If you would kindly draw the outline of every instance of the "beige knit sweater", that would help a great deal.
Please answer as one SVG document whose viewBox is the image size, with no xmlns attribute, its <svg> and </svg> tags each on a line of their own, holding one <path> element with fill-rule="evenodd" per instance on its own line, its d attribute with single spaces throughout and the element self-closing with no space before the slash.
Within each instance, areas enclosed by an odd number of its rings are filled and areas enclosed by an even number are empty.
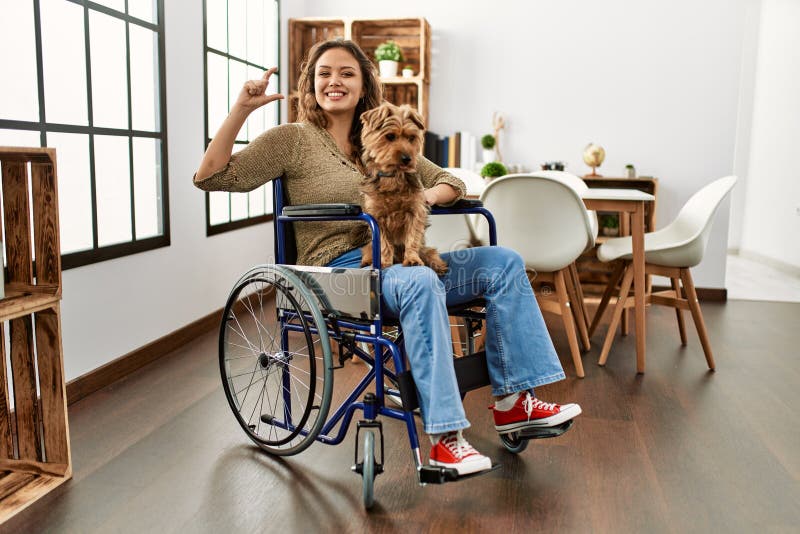
<svg viewBox="0 0 800 534">
<path fill-rule="evenodd" d="M 359 183 L 362 175 L 354 164 L 340 151 L 333 138 L 327 131 L 309 123 L 291 123 L 272 128 L 262 134 L 241 151 L 233 155 L 226 167 L 194 185 L 206 191 L 219 190 L 237 192 L 249 191 L 277 177 L 284 176 L 285 189 L 290 205 L 317 203 L 360 203 Z M 299 265 L 324 265 L 345 252 L 357 247 L 358 243 L 352 242 L 351 230 L 353 221 L 315 222 L 295 223 L 295 230 Z M 463 182 L 421 156 L 418 163 L 418 172 L 425 187 L 429 188 L 442 183 L 449 184 L 459 191 L 458 199 L 463 197 L 466 190 Z"/>
</svg>

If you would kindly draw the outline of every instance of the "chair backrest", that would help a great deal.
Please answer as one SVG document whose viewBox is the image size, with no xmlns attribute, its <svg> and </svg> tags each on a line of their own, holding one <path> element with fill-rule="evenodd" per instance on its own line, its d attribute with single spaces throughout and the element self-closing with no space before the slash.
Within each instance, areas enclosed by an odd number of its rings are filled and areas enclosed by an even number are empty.
<svg viewBox="0 0 800 534">
<path fill-rule="evenodd" d="M 657 233 L 668 236 L 675 244 L 675 249 L 680 248 L 681 264 L 687 267 L 693 267 L 701 262 L 709 237 L 714 216 L 723 200 L 731 191 L 737 180 L 737 176 L 726 176 L 708 184 L 691 196 L 681 209 L 675 219 L 667 226 Z"/>
<path fill-rule="evenodd" d="M 476 242 L 473 229 L 467 214 L 449 214 L 447 215 L 433 215 L 429 217 L 429 226 L 426 230 L 425 237 L 425 245 L 437 248 L 439 253 L 468 248 Z"/>
<path fill-rule="evenodd" d="M 515 174 L 496 179 L 489 183 L 481 197 L 485 207 L 493 213 L 497 224 L 498 244 L 514 249 L 521 254 L 528 267 L 543 272 L 553 272 L 568 266 L 588 247 L 595 243 L 591 220 L 580 195 L 581 190 L 586 187 L 578 177 L 559 171 L 544 171 L 531 174 Z M 477 236 L 483 239 L 487 233 L 485 225 L 478 223 Z"/>
</svg>

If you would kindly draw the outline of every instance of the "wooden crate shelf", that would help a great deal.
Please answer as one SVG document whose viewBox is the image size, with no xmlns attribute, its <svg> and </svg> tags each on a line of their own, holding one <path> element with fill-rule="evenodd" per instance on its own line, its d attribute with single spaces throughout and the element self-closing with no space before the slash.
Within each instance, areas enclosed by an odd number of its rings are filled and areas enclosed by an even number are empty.
<svg viewBox="0 0 800 534">
<path fill-rule="evenodd" d="M 378 45 L 387 40 L 393 40 L 401 47 L 404 58 L 401 66 L 410 66 L 416 75 L 410 78 L 398 77 L 382 78 L 386 100 L 399 105 L 407 104 L 417 109 L 428 124 L 431 51 L 430 43 L 431 33 L 429 22 L 423 18 L 385 19 L 345 19 L 300 18 L 289 20 L 288 26 L 289 32 L 289 106 L 289 121 L 297 121 L 297 97 L 296 93 L 301 64 L 310 47 L 318 42 L 337 37 L 352 40 L 358 44 L 375 64 L 374 52 Z"/>
<path fill-rule="evenodd" d="M 46 148 L 16 148 L 0 147 L 0 160 L 2 164 L 2 205 L 4 224 L 2 237 L 7 265 L 4 297 L 0 303 L 0 524 L 71 478 L 72 473 L 61 338 L 60 302 L 61 296 L 61 267 L 55 150 Z M 6 364 L 6 335 L 8 339 L 10 368 Z"/>
</svg>

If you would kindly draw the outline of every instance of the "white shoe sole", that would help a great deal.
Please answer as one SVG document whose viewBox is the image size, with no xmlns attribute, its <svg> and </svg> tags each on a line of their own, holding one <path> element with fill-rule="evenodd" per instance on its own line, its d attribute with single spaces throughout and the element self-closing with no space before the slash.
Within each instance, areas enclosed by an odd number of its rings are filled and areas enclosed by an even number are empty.
<svg viewBox="0 0 800 534">
<path fill-rule="evenodd" d="M 495 425 L 497 432 L 503 434 L 509 433 L 529 428 L 543 428 L 554 427 L 564 423 L 574 418 L 583 412 L 578 404 L 567 404 L 561 406 L 559 413 L 547 418 L 530 421 L 522 421 L 505 425 Z"/>
<path fill-rule="evenodd" d="M 457 464 L 451 464 L 434 460 L 429 460 L 429 465 L 455 469 L 460 476 L 474 473 L 486 470 L 490 470 L 492 467 L 491 458 L 485 457 L 480 460 L 459 463 Z"/>
</svg>

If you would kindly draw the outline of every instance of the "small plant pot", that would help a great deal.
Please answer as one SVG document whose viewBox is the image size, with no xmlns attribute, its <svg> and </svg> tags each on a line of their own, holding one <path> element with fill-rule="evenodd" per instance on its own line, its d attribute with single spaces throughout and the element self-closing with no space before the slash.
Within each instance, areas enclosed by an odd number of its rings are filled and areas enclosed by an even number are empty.
<svg viewBox="0 0 800 534">
<path fill-rule="evenodd" d="M 631 167 L 626 167 L 625 170 L 627 179 L 628 178 L 636 178 L 636 172 L 635 168 Z"/>
<path fill-rule="evenodd" d="M 618 236 L 619 232 L 619 228 L 602 227 L 602 234 L 605 236 L 609 237 L 613 237 Z"/>
<path fill-rule="evenodd" d="M 486 163 L 496 161 L 496 154 L 495 150 L 483 149 L 483 162 Z"/>
<path fill-rule="evenodd" d="M 407 78 L 413 78 L 414 76 L 414 72 L 411 68 L 406 68 L 402 70 L 402 77 Z"/>
<path fill-rule="evenodd" d="M 396 77 L 398 68 L 398 61 L 386 60 L 382 60 L 378 62 L 379 66 L 380 76 L 383 78 Z"/>
</svg>

